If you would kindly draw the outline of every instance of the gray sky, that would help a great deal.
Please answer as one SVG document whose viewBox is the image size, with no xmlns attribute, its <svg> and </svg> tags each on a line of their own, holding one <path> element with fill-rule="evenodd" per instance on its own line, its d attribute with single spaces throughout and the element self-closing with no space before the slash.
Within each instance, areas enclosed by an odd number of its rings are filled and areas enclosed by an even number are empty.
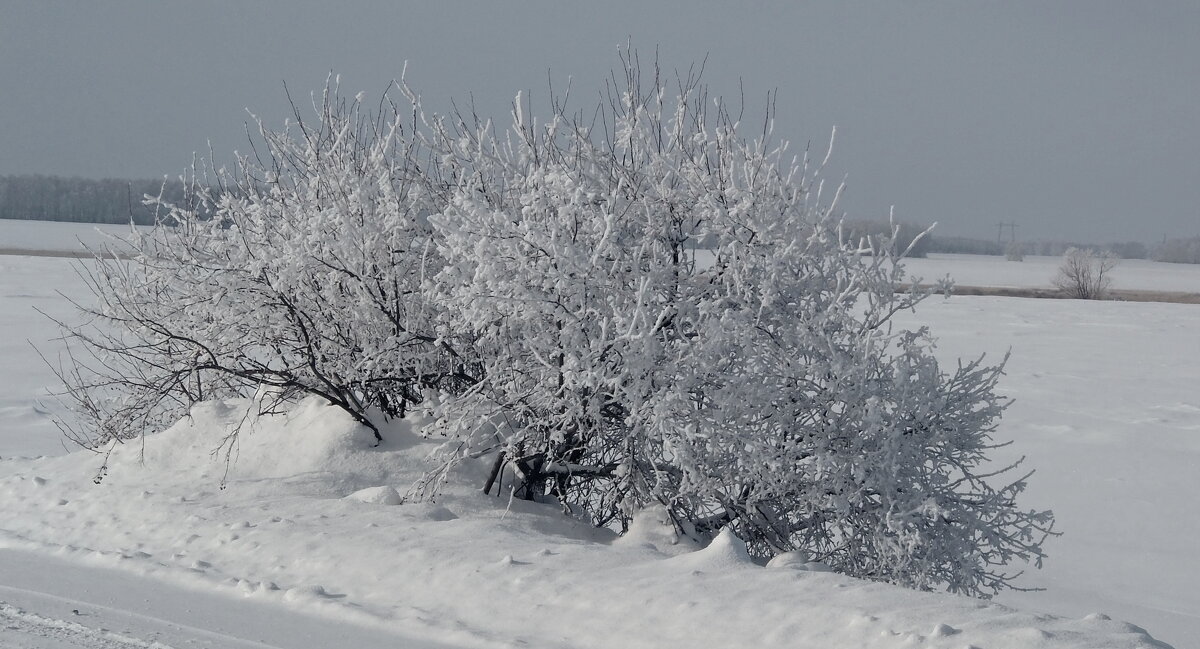
<svg viewBox="0 0 1200 649">
<path fill-rule="evenodd" d="M 0 174 L 34 173 L 102 177 L 152 177 L 179 173 L 210 142 L 219 156 L 245 146 L 246 108 L 278 126 L 288 114 L 282 84 L 301 97 L 320 87 L 329 71 L 341 73 L 344 90 L 376 96 L 409 60 L 409 80 L 433 109 L 471 92 L 484 111 L 503 116 L 516 90 L 529 89 L 544 100 L 548 69 L 557 82 L 573 76 L 577 99 L 592 96 L 616 59 L 617 46 L 629 39 L 645 54 L 659 48 L 666 67 L 682 67 L 709 55 L 706 78 L 714 93 L 737 96 L 739 77 L 752 99 L 778 88 L 778 132 L 801 148 L 808 140 L 823 144 L 837 125 L 833 175 L 848 175 L 846 208 L 853 218 L 885 218 L 892 204 L 900 221 L 938 221 L 940 234 L 995 238 L 998 220 L 1016 221 L 1020 239 L 1066 238 L 1094 242 L 1200 235 L 1200 2 L 1065 2 L 613 2 L 241 2 L 77 2 L 0 0 Z"/>
</svg>

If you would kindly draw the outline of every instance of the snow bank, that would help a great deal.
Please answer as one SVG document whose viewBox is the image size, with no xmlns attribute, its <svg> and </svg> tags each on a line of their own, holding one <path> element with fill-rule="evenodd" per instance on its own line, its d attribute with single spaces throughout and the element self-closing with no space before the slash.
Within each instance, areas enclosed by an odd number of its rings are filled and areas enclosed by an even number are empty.
<svg viewBox="0 0 1200 649">
<path fill-rule="evenodd" d="M 472 645 L 579 647 L 756 646 L 1011 648 L 1048 647 L 1113 648 L 1162 647 L 1137 627 L 1096 616 L 1083 619 L 1056 618 L 951 595 L 915 592 L 817 571 L 766 569 L 751 562 L 740 539 L 725 531 L 704 549 L 682 553 L 651 510 L 640 517 L 630 538 L 614 543 L 612 534 L 576 523 L 553 507 L 484 496 L 475 483 L 456 479 L 439 502 L 365 508 L 363 501 L 385 503 L 417 477 L 430 447 L 402 422 L 385 431 L 387 443 L 372 447 L 370 434 L 339 411 L 308 398 L 283 415 L 253 418 L 248 401 L 203 403 L 171 429 L 119 447 L 107 458 L 84 452 L 53 458 L 0 461 L 0 498 L 6 505 L 0 545 L 51 551 L 80 560 L 107 562 L 128 570 L 307 612 Z"/>
<path fill-rule="evenodd" d="M 141 444 L 125 444 L 117 447 L 107 461 L 109 472 L 123 480 L 140 480 L 145 471 L 159 471 L 166 468 L 178 476 L 190 478 L 196 486 L 211 481 L 264 483 L 275 480 L 303 487 L 306 494 L 325 496 L 340 496 L 359 488 L 379 485 L 398 468 L 389 464 L 396 460 L 375 447 L 373 434 L 346 416 L 344 412 L 315 397 L 301 401 L 285 414 L 257 417 L 258 405 L 250 399 L 206 402 L 195 405 L 189 415 L 170 428 Z M 405 439 L 405 432 L 395 431 L 390 441 L 395 445 L 398 439 Z"/>
</svg>

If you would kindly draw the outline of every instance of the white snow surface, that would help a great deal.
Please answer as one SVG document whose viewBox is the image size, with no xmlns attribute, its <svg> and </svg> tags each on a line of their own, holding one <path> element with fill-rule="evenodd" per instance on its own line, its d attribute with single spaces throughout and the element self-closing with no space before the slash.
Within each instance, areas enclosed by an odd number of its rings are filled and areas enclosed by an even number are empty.
<svg viewBox="0 0 1200 649">
<path fill-rule="evenodd" d="M 57 384 L 57 379 L 39 353 L 39 348 L 51 363 L 57 363 L 64 346 L 56 339 L 58 331 L 43 314 L 63 318 L 72 314 L 72 306 L 63 294 L 77 300 L 85 299 L 87 293 L 75 274 L 70 259 L 0 255 L 0 459 L 16 455 L 33 456 L 64 453 L 68 449 L 49 416 L 58 404 L 46 389 Z"/>
<path fill-rule="evenodd" d="M 994 602 L 912 591 L 835 575 L 794 556 L 767 570 L 747 560 L 736 538 L 724 535 L 702 550 L 682 545 L 647 512 L 625 540 L 574 522 L 551 507 L 479 494 L 486 460 L 465 466 L 438 502 L 386 506 L 419 475 L 432 444 L 417 436 L 421 420 L 397 423 L 381 446 L 339 411 L 310 399 L 283 416 L 243 422 L 249 402 L 206 403 L 171 429 L 115 450 L 102 481 L 94 483 L 106 458 L 80 450 L 67 455 L 38 400 L 54 379 L 25 340 L 34 339 L 54 357 L 53 333 L 30 306 L 65 314 L 67 306 L 57 292 L 82 295 L 69 260 L 0 256 L 0 549 L 0 647 L 228 646 L 331 647 L 302 624 L 329 625 L 351 646 L 718 647 L 1097 647 L 1200 647 L 1200 561 L 1195 550 L 1200 524 L 1200 354 L 1200 306 L 981 297 L 933 298 L 902 324 L 929 324 L 940 338 L 943 359 L 1013 352 L 1001 390 L 1015 399 L 997 435 L 1015 441 L 998 459 L 1027 455 L 1034 474 L 1024 506 L 1055 509 L 1064 536 L 1048 541 L 1049 560 L 1021 583 L 1047 591 L 1006 594 Z M 213 614 L 196 618 L 187 593 L 202 597 Z M 241 434 L 231 446 L 226 437 L 241 423 Z M 236 617 L 247 606 L 259 614 Z"/>
<path fill-rule="evenodd" d="M 129 236 L 132 226 L 123 225 L 0 219 L 0 251 L 47 251 L 80 253 L 107 247 L 121 248 L 118 238 Z"/>
<path fill-rule="evenodd" d="M 1015 288 L 1053 288 L 1053 281 L 1062 263 L 1062 257 L 1042 256 L 1026 256 L 1022 262 L 1008 261 L 1005 257 L 995 256 L 952 254 L 931 254 L 926 258 L 908 259 L 903 262 L 910 275 L 921 278 L 926 282 L 933 282 L 949 275 L 960 286 Z M 1200 264 L 1177 264 L 1131 259 L 1120 261 L 1112 272 L 1112 289 L 1200 293 Z"/>
<path fill-rule="evenodd" d="M 189 587 L 372 628 L 382 627 L 403 636 L 461 646 L 644 647 L 818 646 L 823 647 L 1152 647 L 1159 646 L 1141 628 L 1101 617 L 1056 617 L 949 595 L 917 592 L 810 570 L 766 569 L 751 562 L 741 541 L 726 531 L 704 549 L 671 557 L 650 546 L 613 545 L 613 534 L 578 524 L 552 507 L 483 496 L 477 489 L 486 464 L 467 466 L 441 501 L 385 508 L 344 499 L 369 485 L 404 485 L 416 476 L 430 447 L 403 421 L 387 431 L 387 443 L 375 448 L 369 432 L 332 407 L 310 398 L 289 413 L 242 424 L 249 401 L 204 403 L 171 429 L 117 449 L 107 458 L 85 453 L 0 463 L 0 494 L 8 515 L 0 535 L 0 546 L 104 565 Z M 214 452 L 240 423 L 244 426 L 230 465 Z"/>
<path fill-rule="evenodd" d="M 287 607 L 252 598 L 231 598 L 227 593 L 207 587 L 203 582 L 122 569 L 120 561 L 101 556 L 81 557 L 66 551 L 60 555 L 43 552 L 0 549 L 0 645 L 8 649 L 146 649 L 263 649 L 269 647 L 404 647 L 414 649 L 434 649 L 453 646 L 422 638 L 400 635 L 382 628 L 312 615 L 297 607 Z"/>
</svg>

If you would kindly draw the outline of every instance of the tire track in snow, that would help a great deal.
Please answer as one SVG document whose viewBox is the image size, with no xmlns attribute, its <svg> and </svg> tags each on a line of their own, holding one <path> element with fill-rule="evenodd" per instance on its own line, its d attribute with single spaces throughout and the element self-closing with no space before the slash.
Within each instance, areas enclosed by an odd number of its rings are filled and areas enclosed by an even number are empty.
<svg viewBox="0 0 1200 649">
<path fill-rule="evenodd" d="M 197 583 L 185 585 L 165 574 L 154 576 L 55 557 L 41 552 L 4 548 L 0 534 L 0 598 L 8 614 L 0 614 L 0 648 L 5 649 L 201 649 L 328 649 L 334 647 L 355 647 L 361 649 L 451 649 L 493 647 L 500 644 L 451 632 L 450 637 L 436 637 L 437 629 L 422 628 L 420 636 L 400 621 L 354 620 L 333 615 L 304 598 L 292 603 L 235 595 L 233 589 L 217 589 Z M 101 644 L 71 624 L 92 631 L 114 631 L 126 644 Z M 78 633 L 60 639 L 48 633 L 55 628 L 68 628 Z"/>
<path fill-rule="evenodd" d="M 8 649 L 41 649 L 51 647 L 58 649 L 173 649 L 169 646 L 153 640 L 149 642 L 119 634 L 102 628 L 95 629 L 73 622 L 40 616 L 0 601 L 0 638 Z"/>
</svg>

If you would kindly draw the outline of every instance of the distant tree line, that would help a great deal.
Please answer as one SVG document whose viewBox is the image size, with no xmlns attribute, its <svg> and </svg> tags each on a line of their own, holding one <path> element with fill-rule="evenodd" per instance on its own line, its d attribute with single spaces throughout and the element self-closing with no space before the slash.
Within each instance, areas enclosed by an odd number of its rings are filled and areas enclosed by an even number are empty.
<svg viewBox="0 0 1200 649">
<path fill-rule="evenodd" d="M 1043 256 L 1063 256 L 1069 249 L 1090 250 L 1101 252 L 1107 251 L 1123 259 L 1144 259 L 1150 256 L 1150 249 L 1142 242 L 1114 242 L 1101 245 L 1062 241 L 1031 241 L 1003 242 L 985 239 L 931 235 L 925 245 L 926 252 L 935 253 L 992 255 L 998 256 L 1007 254 L 1013 249 L 1019 249 L 1020 254 Z"/>
<path fill-rule="evenodd" d="M 970 254 L 1001 256 L 1015 252 L 1019 255 L 1032 255 L 1062 257 L 1071 249 L 1086 250 L 1098 253 L 1108 252 L 1122 259 L 1151 259 L 1162 262 L 1200 264 L 1200 236 L 1172 239 L 1150 246 L 1140 242 L 1115 242 L 1103 244 L 1086 244 L 1062 241 L 1031 241 L 1001 242 L 993 240 L 963 237 L 941 236 L 930 233 L 918 245 L 920 252 L 911 256 L 923 256 L 927 253 Z M 901 231 L 922 232 L 921 226 L 903 225 Z"/>
<path fill-rule="evenodd" d="M 1026 254 L 1044 256 L 1064 256 L 1070 249 L 1089 250 L 1100 252 L 1109 252 L 1122 259 L 1145 259 L 1148 255 L 1148 249 L 1145 244 L 1138 242 L 1114 242 L 1103 244 L 1083 244 L 1076 242 L 1052 241 L 1029 241 L 1020 243 Z"/>
<path fill-rule="evenodd" d="M 1144 259 L 1150 256 L 1150 251 L 1145 244 L 1138 242 L 1117 242 L 1100 245 L 1061 241 L 1022 241 L 1014 242 L 938 235 L 929 231 L 929 226 L 911 223 L 892 224 L 884 221 L 848 221 L 843 224 L 843 232 L 848 242 L 879 254 L 882 248 L 895 248 L 896 252 L 908 251 L 907 257 L 924 258 L 929 253 L 967 254 L 1002 256 L 1016 251 L 1023 255 L 1032 255 L 1061 257 L 1072 249 L 1108 252 L 1122 259 Z M 1155 259 L 1159 259 L 1160 250 L 1169 250 L 1170 261 L 1200 258 L 1200 238 L 1167 242 L 1155 250 Z"/>
<path fill-rule="evenodd" d="M 144 196 L 161 197 L 163 204 L 183 204 L 189 202 L 186 198 L 187 188 L 180 180 L 130 179 L 92 179 L 43 175 L 0 175 L 0 219 L 35 220 L 95 223 L 152 225 L 155 220 L 156 207 L 143 204 Z M 1014 249 L 1011 243 L 965 237 L 943 236 L 930 233 L 920 236 L 929 227 L 911 223 L 892 224 L 884 221 L 847 221 L 842 229 L 847 240 L 878 253 L 885 246 L 900 252 L 908 250 L 908 257 L 924 257 L 929 253 L 1005 255 Z M 1177 263 L 1200 263 L 1200 237 L 1168 240 L 1151 248 L 1140 242 L 1122 242 L 1094 245 L 1060 241 L 1016 241 L 1019 252 L 1025 255 L 1062 256 L 1071 248 L 1110 252 L 1123 259 L 1147 259 Z"/>
<path fill-rule="evenodd" d="M 1005 245 L 997 241 L 964 237 L 952 237 L 932 235 L 928 244 L 928 252 L 936 253 L 959 254 L 994 255 L 998 256 L 1005 254 Z"/>
<path fill-rule="evenodd" d="M 1152 258 L 1157 261 L 1177 263 L 1190 263 L 1195 264 L 1200 263 L 1200 236 L 1195 237 L 1167 240 L 1154 248 Z"/>
<path fill-rule="evenodd" d="M 9 219 L 121 224 L 132 222 L 142 225 L 154 223 L 154 208 L 143 204 L 144 195 L 161 196 L 166 203 L 183 203 L 185 188 L 181 181 L 108 179 L 101 180 L 41 175 L 17 175 L 13 176 L 0 176 L 0 218 Z"/>
</svg>

